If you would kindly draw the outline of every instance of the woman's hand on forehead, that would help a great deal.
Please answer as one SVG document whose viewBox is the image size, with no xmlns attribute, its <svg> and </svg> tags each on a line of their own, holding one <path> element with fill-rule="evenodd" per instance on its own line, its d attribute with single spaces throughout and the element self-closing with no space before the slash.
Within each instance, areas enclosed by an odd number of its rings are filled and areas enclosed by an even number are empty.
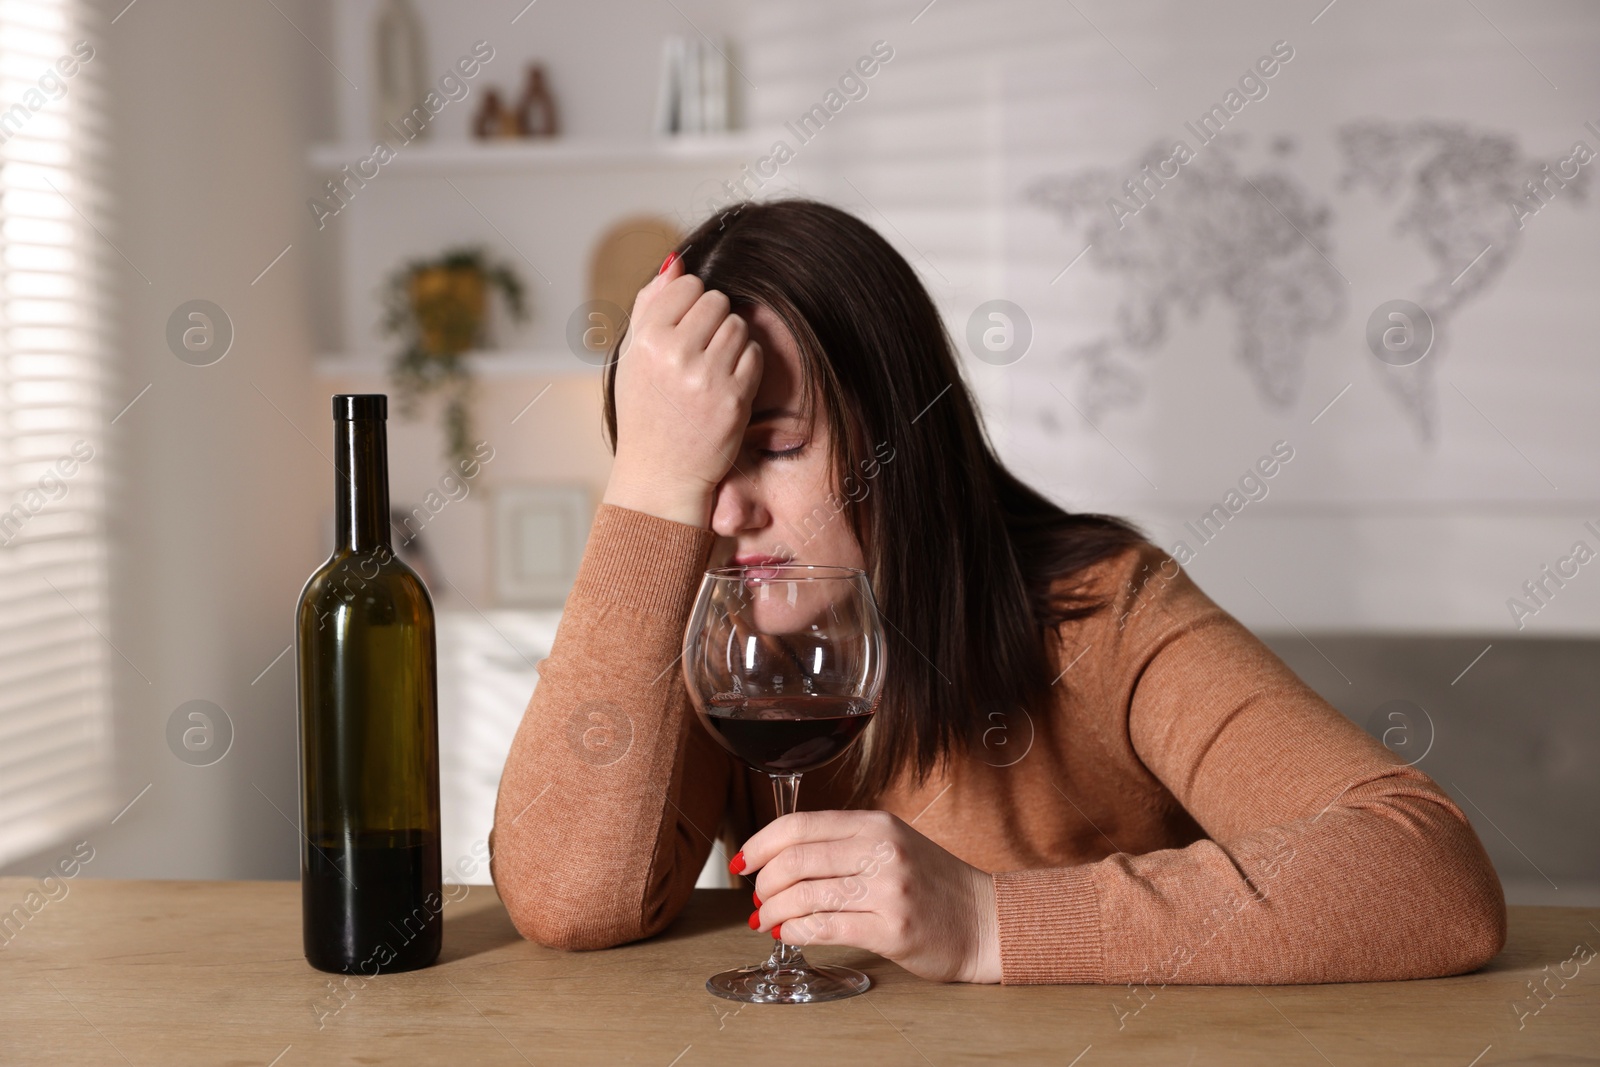
<svg viewBox="0 0 1600 1067">
<path fill-rule="evenodd" d="M 728 295 L 706 288 L 698 277 L 684 270 L 681 260 L 671 257 L 657 276 L 638 292 L 616 369 L 617 447 L 604 501 L 696 526 L 708 526 L 714 492 L 735 462 L 761 376 L 761 346 L 750 337 L 748 321 L 734 312 Z"/>
</svg>

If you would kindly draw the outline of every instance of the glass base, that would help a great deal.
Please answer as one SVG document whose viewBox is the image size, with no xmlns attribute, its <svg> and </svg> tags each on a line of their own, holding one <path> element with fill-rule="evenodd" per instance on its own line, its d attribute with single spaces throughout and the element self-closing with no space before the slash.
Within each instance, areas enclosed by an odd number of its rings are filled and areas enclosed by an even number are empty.
<svg viewBox="0 0 1600 1067">
<path fill-rule="evenodd" d="M 720 973 L 707 980 L 706 987 L 709 993 L 728 999 L 748 1003 L 794 1004 L 827 1002 L 855 996 L 869 989 L 872 982 L 867 975 L 846 967 L 807 964 L 803 959 L 798 962 L 774 965 L 774 961 Z"/>
<path fill-rule="evenodd" d="M 820 1003 L 848 998 L 865 992 L 872 986 L 868 975 L 847 967 L 809 964 L 799 946 L 778 940 L 768 960 L 761 964 L 718 973 L 706 981 L 706 990 L 714 995 L 743 1003 L 772 1004 Z M 797 792 L 801 775 L 795 774 L 770 774 L 773 785 L 776 811 L 780 816 L 797 811 Z"/>
</svg>

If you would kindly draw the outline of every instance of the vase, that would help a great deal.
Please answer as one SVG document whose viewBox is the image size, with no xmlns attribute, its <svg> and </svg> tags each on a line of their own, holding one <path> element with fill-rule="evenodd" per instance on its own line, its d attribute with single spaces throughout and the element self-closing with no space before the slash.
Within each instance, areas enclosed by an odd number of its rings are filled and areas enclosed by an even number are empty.
<svg viewBox="0 0 1600 1067">
<path fill-rule="evenodd" d="M 413 139 L 426 136 L 431 115 L 422 104 L 428 88 L 424 66 L 424 42 L 421 22 L 409 0 L 385 0 L 374 22 L 374 67 L 376 86 L 372 118 L 375 135 L 379 140 L 390 141 L 397 136 L 401 145 Z"/>
</svg>

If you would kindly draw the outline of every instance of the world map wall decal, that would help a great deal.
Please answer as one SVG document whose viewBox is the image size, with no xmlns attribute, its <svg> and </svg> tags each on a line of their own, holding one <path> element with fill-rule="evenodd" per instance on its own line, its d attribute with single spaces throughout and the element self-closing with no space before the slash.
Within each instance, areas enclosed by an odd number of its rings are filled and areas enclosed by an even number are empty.
<svg viewBox="0 0 1600 1067">
<path fill-rule="evenodd" d="M 1129 171 L 1100 166 L 1040 177 L 1023 189 L 1023 202 L 1049 212 L 1080 241 L 1092 269 L 1120 282 L 1110 330 L 1061 351 L 1062 361 L 1081 370 L 1077 405 L 1091 422 L 1118 408 L 1137 408 L 1146 398 L 1151 373 L 1142 364 L 1169 341 L 1173 319 L 1220 306 L 1233 318 L 1233 351 L 1266 408 L 1282 412 L 1299 398 L 1312 338 L 1333 332 L 1350 313 L 1350 283 L 1334 262 L 1341 215 L 1332 196 L 1322 197 L 1305 185 L 1287 164 L 1297 142 L 1283 133 L 1269 139 L 1272 161 L 1248 174 L 1239 162 L 1239 144 L 1216 138 L 1196 150 L 1160 141 L 1151 142 Z M 1437 367 L 1449 348 L 1453 321 L 1460 309 L 1489 290 L 1508 271 L 1535 216 L 1559 199 L 1569 207 L 1587 205 L 1588 169 L 1600 132 L 1541 158 L 1525 155 L 1512 135 L 1453 122 L 1365 120 L 1342 124 L 1333 133 L 1343 170 L 1337 181 L 1338 202 L 1351 214 L 1386 205 L 1393 212 L 1392 235 L 1420 246 L 1433 270 L 1401 295 L 1417 301 L 1432 320 L 1433 341 L 1426 358 L 1405 367 L 1370 361 L 1419 439 L 1430 446 L 1438 439 Z M 1040 422 L 1047 432 L 1058 432 L 1056 420 L 1043 413 Z"/>
</svg>

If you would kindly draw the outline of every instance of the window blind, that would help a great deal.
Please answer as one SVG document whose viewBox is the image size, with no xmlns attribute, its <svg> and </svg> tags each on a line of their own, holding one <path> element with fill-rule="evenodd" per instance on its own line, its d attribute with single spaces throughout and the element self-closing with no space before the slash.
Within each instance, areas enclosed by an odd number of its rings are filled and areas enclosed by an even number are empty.
<svg viewBox="0 0 1600 1067">
<path fill-rule="evenodd" d="M 107 350 L 102 330 L 109 248 L 104 237 L 107 200 L 102 171 L 106 142 L 104 59 L 95 55 L 103 19 L 91 30 L 86 0 L 0 0 L 0 864 L 55 845 L 90 821 L 106 817 L 110 805 L 109 672 L 107 565 L 105 503 Z"/>
</svg>

